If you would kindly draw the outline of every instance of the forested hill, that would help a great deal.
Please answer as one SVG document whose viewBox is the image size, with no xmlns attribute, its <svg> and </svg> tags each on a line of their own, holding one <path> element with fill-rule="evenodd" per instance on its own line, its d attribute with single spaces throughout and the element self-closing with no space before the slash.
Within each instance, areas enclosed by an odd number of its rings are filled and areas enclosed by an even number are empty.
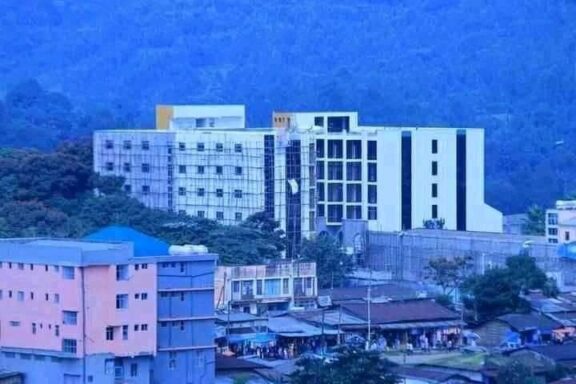
<svg viewBox="0 0 576 384">
<path fill-rule="evenodd" d="M 22 79 L 36 78 L 48 89 L 66 94 L 74 103 L 85 108 L 107 107 L 133 117 L 141 124 L 151 124 L 153 106 L 157 103 L 242 103 L 248 106 L 250 125 L 267 125 L 272 109 L 335 109 L 358 110 L 364 123 L 415 125 L 481 126 L 487 128 L 487 183 L 489 203 L 508 212 L 523 211 L 529 203 L 547 204 L 573 190 L 576 173 L 576 159 L 572 149 L 576 143 L 576 1 L 570 0 L 125 0 L 38 0 L 0 2 L 0 86 L 5 92 Z"/>
</svg>

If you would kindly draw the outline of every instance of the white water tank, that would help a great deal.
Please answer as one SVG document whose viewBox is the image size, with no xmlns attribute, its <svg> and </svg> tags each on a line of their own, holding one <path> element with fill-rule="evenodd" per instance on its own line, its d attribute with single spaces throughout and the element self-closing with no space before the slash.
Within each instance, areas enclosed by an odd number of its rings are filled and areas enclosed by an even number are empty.
<svg viewBox="0 0 576 384">
<path fill-rule="evenodd" d="M 203 245 L 195 245 L 188 244 L 184 245 L 174 245 L 169 247 L 169 254 L 172 255 L 177 256 L 190 255 L 202 253 L 208 253 L 207 247 Z"/>
</svg>

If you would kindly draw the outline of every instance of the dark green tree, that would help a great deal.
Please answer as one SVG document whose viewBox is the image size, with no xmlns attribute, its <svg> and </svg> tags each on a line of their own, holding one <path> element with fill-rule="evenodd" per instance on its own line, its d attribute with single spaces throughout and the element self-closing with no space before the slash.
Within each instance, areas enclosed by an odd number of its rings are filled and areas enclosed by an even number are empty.
<svg viewBox="0 0 576 384">
<path fill-rule="evenodd" d="M 301 251 L 301 258 L 306 261 L 315 261 L 317 265 L 317 274 L 319 287 L 324 288 L 328 288 L 342 285 L 345 279 L 346 274 L 350 272 L 352 268 L 352 264 L 350 259 L 342 250 L 340 246 L 334 238 L 328 235 L 320 235 L 315 238 L 310 240 L 304 239 Z"/>
<path fill-rule="evenodd" d="M 338 350 L 334 361 L 325 361 L 321 359 L 306 359 L 302 360 L 297 363 L 298 369 L 290 376 L 292 384 L 356 384 L 360 383 L 367 384 L 395 384 L 400 382 L 399 378 L 391 372 L 391 363 L 381 357 L 379 353 L 375 351 L 368 351 L 347 347 L 343 347 Z"/>
<path fill-rule="evenodd" d="M 538 384 L 543 382 L 534 376 L 532 370 L 521 362 L 517 360 L 512 360 L 511 362 L 499 369 L 496 379 L 496 384 Z"/>
<path fill-rule="evenodd" d="M 443 296 L 451 296 L 456 289 L 458 289 L 470 273 L 472 265 L 472 261 L 470 257 L 462 257 L 458 256 L 452 258 L 442 257 L 431 259 L 425 269 L 425 278 L 441 288 Z"/>
<path fill-rule="evenodd" d="M 523 224 L 523 233 L 529 235 L 534 235 L 541 236 L 545 234 L 545 210 L 541 206 L 533 205 L 529 207 L 527 212 L 527 216 Z"/>
</svg>

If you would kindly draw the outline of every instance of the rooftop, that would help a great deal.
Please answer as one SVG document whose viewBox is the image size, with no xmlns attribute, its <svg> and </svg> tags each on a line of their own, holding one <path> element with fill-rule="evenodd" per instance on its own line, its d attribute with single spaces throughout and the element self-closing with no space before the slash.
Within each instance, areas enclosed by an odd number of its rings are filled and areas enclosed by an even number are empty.
<svg viewBox="0 0 576 384">
<path fill-rule="evenodd" d="M 537 329 L 546 330 L 551 330 L 562 327 L 560 323 L 553 320 L 545 316 L 536 314 L 509 314 L 498 317 L 498 320 L 505 322 L 517 331 L 524 331 Z"/>
<path fill-rule="evenodd" d="M 371 290 L 371 295 L 373 300 L 400 300 L 420 298 L 422 296 L 422 292 L 414 288 L 403 285 L 392 283 L 385 284 L 372 285 Z M 356 287 L 348 287 L 329 289 L 321 289 L 318 296 L 330 296 L 332 300 L 336 302 L 349 301 L 366 301 L 368 294 L 368 286 L 360 286 Z"/>
<path fill-rule="evenodd" d="M 129 227 L 121 226 L 110 226 L 101 229 L 85 237 L 84 240 L 93 241 L 129 242 L 133 244 L 134 256 L 138 257 L 145 256 L 165 256 L 169 254 L 169 244 L 157 238 L 153 237 Z"/>
</svg>

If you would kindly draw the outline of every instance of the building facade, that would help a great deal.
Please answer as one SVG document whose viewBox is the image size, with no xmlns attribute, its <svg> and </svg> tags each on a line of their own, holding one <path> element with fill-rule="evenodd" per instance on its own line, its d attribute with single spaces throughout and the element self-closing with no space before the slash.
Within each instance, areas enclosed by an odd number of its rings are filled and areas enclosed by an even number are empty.
<svg viewBox="0 0 576 384">
<path fill-rule="evenodd" d="M 276 220 L 287 234 L 289 255 L 296 252 L 302 238 L 314 231 L 315 217 L 315 181 L 314 177 L 315 155 L 314 141 L 309 135 L 269 128 L 265 129 L 245 129 L 244 106 L 158 106 L 157 111 L 157 130 L 120 130 L 96 132 L 94 136 L 94 169 L 99 174 L 125 177 L 125 190 L 148 206 L 216 220 L 227 225 L 238 224 L 252 214 L 264 211 Z"/>
<path fill-rule="evenodd" d="M 237 310 L 254 314 L 262 314 L 269 310 L 286 310 L 296 307 L 315 308 L 318 289 L 317 288 L 316 263 L 312 262 L 296 262 L 278 262 L 266 265 L 234 266 L 219 266 L 216 271 L 215 286 L 215 304 L 217 309 L 226 311 Z"/>
<path fill-rule="evenodd" d="M 564 244 L 576 241 L 576 200 L 571 200 L 569 201 L 557 201 L 555 207 L 556 208 L 546 210 L 546 236 L 549 242 L 555 244 L 557 243 Z"/>
<path fill-rule="evenodd" d="M 394 127 L 372 127 L 358 126 L 358 113 L 346 112 L 317 113 L 273 113 L 273 126 L 311 133 L 316 137 L 317 217 L 329 228 L 340 227 L 344 219 L 355 220 L 367 220 L 370 230 L 397 231 L 423 227 L 425 222 L 441 222 L 444 228 L 465 231 L 502 232 L 502 214 L 484 202 L 484 131 L 480 129 L 416 128 Z"/>
<path fill-rule="evenodd" d="M 169 255 L 144 257 L 135 257 L 131 243 L 120 243 L 38 239 L 0 240 L 0 369 L 23 372 L 28 384 L 45 383 L 82 384 L 86 383 L 135 384 L 165 383 L 200 384 L 214 379 L 214 343 L 213 279 L 216 256 L 212 254 Z"/>
</svg>

